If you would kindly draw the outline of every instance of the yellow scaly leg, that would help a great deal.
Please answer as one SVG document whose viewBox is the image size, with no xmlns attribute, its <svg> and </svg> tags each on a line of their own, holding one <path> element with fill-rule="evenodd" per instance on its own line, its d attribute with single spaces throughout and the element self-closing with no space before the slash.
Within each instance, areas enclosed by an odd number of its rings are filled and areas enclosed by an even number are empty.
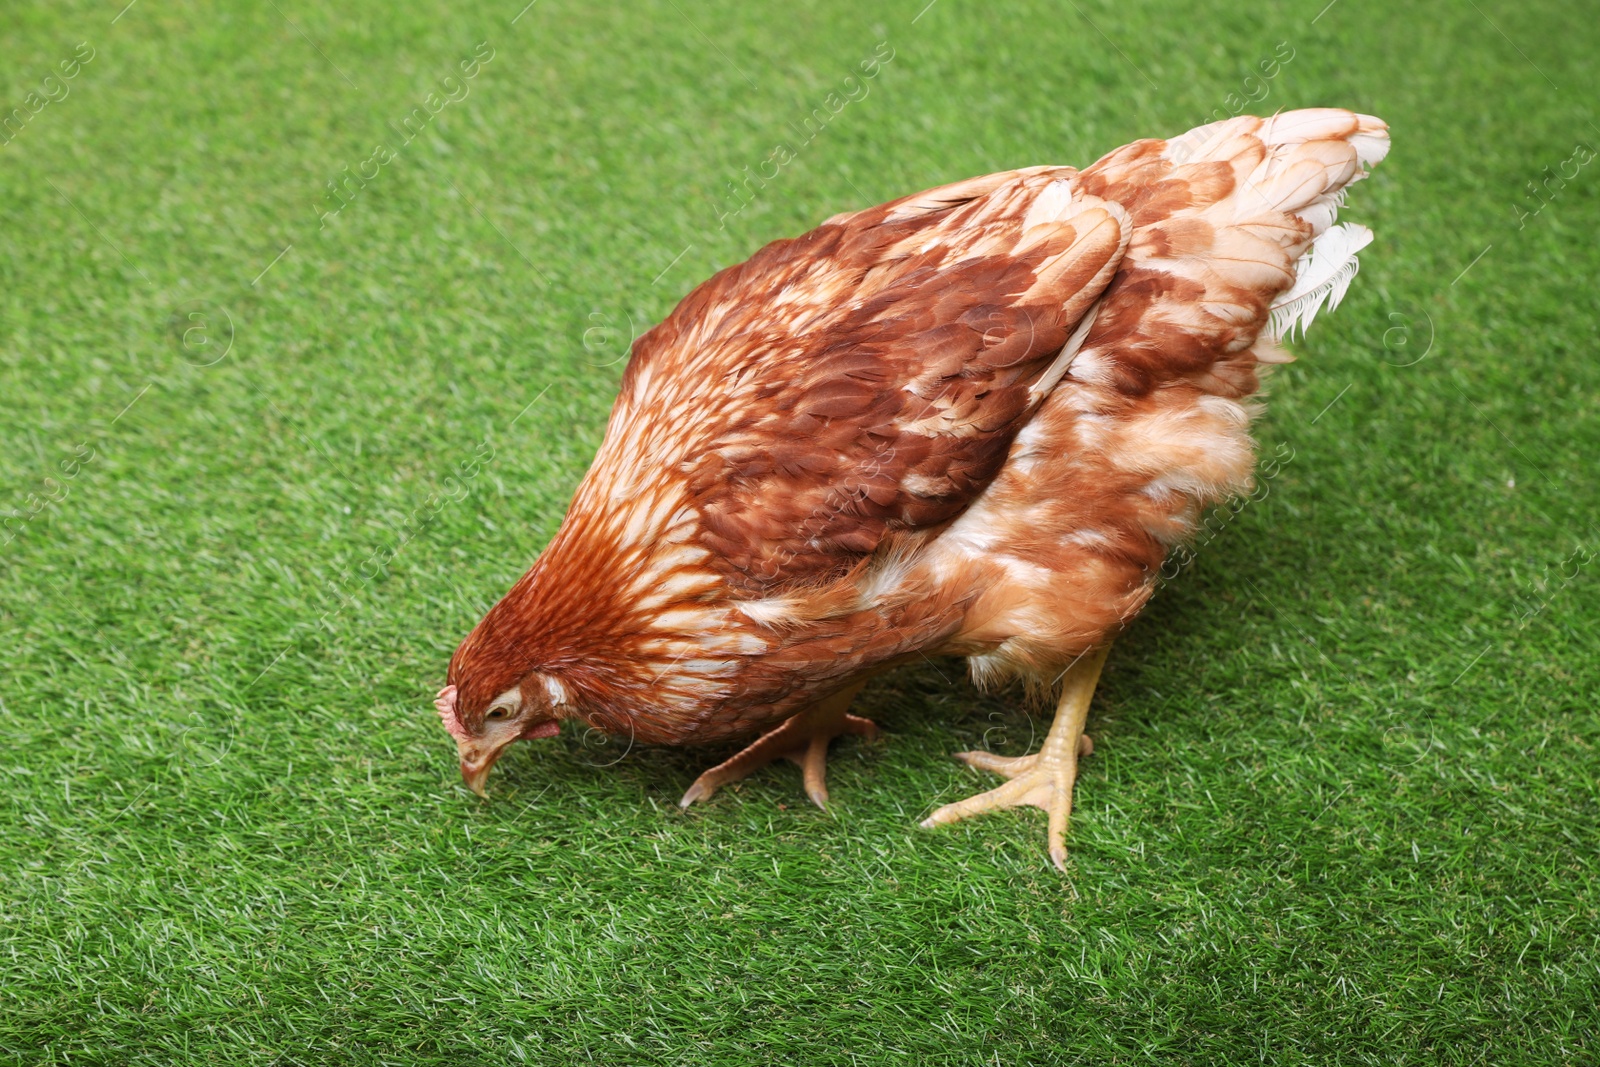
<svg viewBox="0 0 1600 1067">
<path fill-rule="evenodd" d="M 1066 850 L 1065 842 L 1079 757 L 1092 754 L 1093 744 L 1084 731 L 1089 707 L 1109 649 L 1108 645 L 1083 654 L 1067 671 L 1054 723 L 1040 751 L 1033 755 L 1007 758 L 984 752 L 961 752 L 956 756 L 973 767 L 998 773 L 1011 780 L 995 789 L 937 809 L 920 825 L 928 827 L 954 822 L 980 813 L 1025 805 L 1037 806 L 1049 814 L 1048 837 L 1050 857 L 1057 867 L 1065 871 Z"/>
</svg>

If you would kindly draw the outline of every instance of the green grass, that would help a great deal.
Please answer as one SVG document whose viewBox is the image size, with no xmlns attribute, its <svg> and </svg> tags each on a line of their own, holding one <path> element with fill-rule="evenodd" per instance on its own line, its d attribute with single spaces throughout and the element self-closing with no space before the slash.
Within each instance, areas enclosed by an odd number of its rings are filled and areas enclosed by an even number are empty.
<svg viewBox="0 0 1600 1067">
<path fill-rule="evenodd" d="M 759 5 L 683 0 L 628 5 L 484 3 L 207 3 L 14 4 L 5 19 L 0 114 L 18 106 L 84 40 L 95 56 L 0 152 L 0 515 L 11 516 L 0 554 L 0 1056 L 19 1064 L 321 1063 L 1550 1064 L 1600 1060 L 1600 673 L 1597 500 L 1600 165 L 1589 164 L 1518 228 L 1527 187 L 1600 138 L 1593 12 L 1560 3 L 1032 4 Z M 1159 596 L 1114 652 L 1096 707 L 1064 879 L 1045 860 L 1042 814 L 990 817 L 935 834 L 914 826 L 928 810 L 985 784 L 948 754 L 977 744 L 1020 753 L 1038 729 L 1016 692 L 978 696 L 952 661 L 891 674 L 860 698 L 885 736 L 836 748 L 830 815 L 804 804 L 794 768 L 773 769 L 685 815 L 673 801 L 714 752 L 627 749 L 574 735 L 514 751 L 495 771 L 490 803 L 465 793 L 429 700 L 455 643 L 546 542 L 601 435 L 626 343 L 707 273 L 838 211 L 1003 166 L 1090 161 L 1119 143 L 1204 122 L 1283 41 L 1295 51 L 1251 110 L 1338 103 L 1387 117 L 1395 151 L 1351 205 L 1380 235 L 1349 298 L 1276 378 L 1259 437 L 1295 457 Z M 725 183 L 759 164 L 883 40 L 894 58 L 748 208 L 717 225 Z M 483 40 L 494 59 L 322 230 L 324 184 L 355 168 Z M 490 448 L 494 458 L 463 486 L 447 476 Z"/>
</svg>

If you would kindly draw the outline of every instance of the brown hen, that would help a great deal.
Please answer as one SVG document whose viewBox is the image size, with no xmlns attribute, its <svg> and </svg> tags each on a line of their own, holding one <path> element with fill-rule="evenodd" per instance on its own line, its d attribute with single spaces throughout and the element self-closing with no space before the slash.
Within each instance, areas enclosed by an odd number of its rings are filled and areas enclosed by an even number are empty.
<svg viewBox="0 0 1600 1067">
<path fill-rule="evenodd" d="M 647 743 L 696 744 L 760 737 L 691 785 L 684 806 L 780 756 L 800 761 L 810 797 L 825 804 L 824 758 L 831 737 L 875 730 L 846 709 L 869 677 L 920 655 L 965 655 L 980 685 L 1016 677 L 1060 695 L 1056 722 L 1039 754 L 1009 760 L 977 751 L 960 758 L 1011 779 L 992 792 L 933 811 L 925 826 L 1004 806 L 1035 805 L 1048 811 L 1050 856 L 1060 864 L 1087 710 L 1110 642 L 1149 599 L 1163 559 L 1193 531 L 1203 508 L 1250 488 L 1255 446 L 1248 433 L 1260 365 L 1286 361 L 1278 340 L 1344 294 L 1369 231 L 1332 224 L 1346 188 L 1387 152 L 1387 127 L 1374 117 L 1321 108 L 1210 124 L 1171 141 L 1138 140 L 1084 169 L 1038 167 L 975 178 L 828 220 L 807 235 L 773 243 L 704 283 L 635 344 L 602 446 L 549 547 L 458 647 L 437 704 L 475 791 L 511 741 L 552 735 L 566 718 Z"/>
</svg>

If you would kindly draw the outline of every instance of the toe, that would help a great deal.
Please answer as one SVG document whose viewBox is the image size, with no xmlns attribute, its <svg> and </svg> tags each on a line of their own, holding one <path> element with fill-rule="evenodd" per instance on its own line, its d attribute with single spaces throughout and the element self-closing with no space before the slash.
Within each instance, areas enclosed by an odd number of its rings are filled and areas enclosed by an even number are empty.
<svg viewBox="0 0 1600 1067">
<path fill-rule="evenodd" d="M 709 798 L 716 790 L 717 786 L 707 783 L 698 778 L 689 788 L 680 800 L 678 805 L 682 809 L 686 809 L 695 803 Z"/>
<path fill-rule="evenodd" d="M 807 795 L 817 807 L 826 810 L 829 798 L 825 779 L 827 753 L 829 738 L 820 736 L 812 739 L 802 762 L 803 779 Z"/>
<path fill-rule="evenodd" d="M 851 714 L 846 714 L 843 719 L 841 732 L 865 737 L 869 741 L 876 740 L 879 732 L 877 724 L 872 720 Z"/>
<path fill-rule="evenodd" d="M 1021 781 L 1014 780 L 989 791 L 940 807 L 922 822 L 921 826 L 930 827 L 957 821 L 974 815 L 1015 806 L 1023 802 L 1021 798 L 1027 787 Z"/>
<path fill-rule="evenodd" d="M 1005 757 L 982 751 L 969 751 L 954 754 L 956 758 L 977 769 L 1000 774 L 1010 778 L 1027 769 L 1033 763 L 1033 757 Z"/>
</svg>

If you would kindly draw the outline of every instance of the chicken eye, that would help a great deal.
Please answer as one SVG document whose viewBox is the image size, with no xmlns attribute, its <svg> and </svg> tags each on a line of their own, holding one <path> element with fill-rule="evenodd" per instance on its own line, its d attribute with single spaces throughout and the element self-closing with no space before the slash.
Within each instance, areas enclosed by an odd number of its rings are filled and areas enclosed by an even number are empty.
<svg viewBox="0 0 1600 1067">
<path fill-rule="evenodd" d="M 511 713 L 511 709 L 503 705 L 491 708 L 486 717 L 490 720 L 503 720 L 509 717 Z"/>
</svg>

